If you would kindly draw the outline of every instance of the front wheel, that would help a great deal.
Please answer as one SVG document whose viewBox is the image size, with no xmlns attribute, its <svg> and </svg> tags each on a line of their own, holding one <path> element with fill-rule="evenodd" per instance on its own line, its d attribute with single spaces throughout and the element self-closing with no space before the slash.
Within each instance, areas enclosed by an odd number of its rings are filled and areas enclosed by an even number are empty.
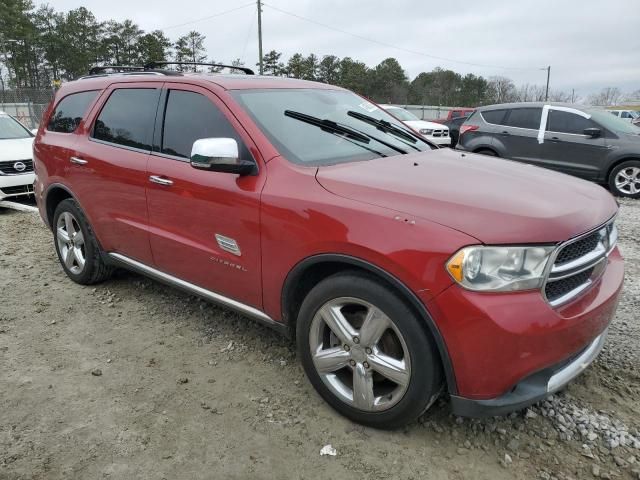
<svg viewBox="0 0 640 480">
<path fill-rule="evenodd" d="M 441 390 L 442 380 L 442 368 L 436 349 L 422 322 L 396 293 L 370 276 L 356 272 L 333 275 L 319 283 L 306 297 L 300 309 L 297 328 L 297 345 L 305 371 L 315 389 L 336 410 L 353 421 L 378 428 L 396 428 L 414 420 L 434 402 Z"/>
<path fill-rule="evenodd" d="M 611 171 L 608 182 L 611 192 L 618 196 L 634 198 L 640 198 L 640 161 L 632 160 L 619 164 Z"/>
</svg>

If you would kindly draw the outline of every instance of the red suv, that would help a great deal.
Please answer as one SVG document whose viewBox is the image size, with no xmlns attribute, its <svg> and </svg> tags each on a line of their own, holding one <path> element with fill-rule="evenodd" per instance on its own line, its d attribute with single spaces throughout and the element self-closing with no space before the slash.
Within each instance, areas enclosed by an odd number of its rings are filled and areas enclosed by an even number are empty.
<svg viewBox="0 0 640 480">
<path fill-rule="evenodd" d="M 616 245 L 616 201 L 600 186 L 539 168 L 445 149 L 439 150 L 370 101 L 342 88 L 299 80 L 248 75 L 194 74 L 149 69 L 127 73 L 99 73 L 65 84 L 57 93 L 43 120 L 34 145 L 37 199 L 41 216 L 52 231 L 55 248 L 65 273 L 76 283 L 90 284 L 105 280 L 116 266 L 131 269 L 233 309 L 295 337 L 301 362 L 314 388 L 335 409 L 356 422 L 387 428 L 405 424 L 423 413 L 446 388 L 455 414 L 474 416 L 503 414 L 530 404 L 563 387 L 598 355 L 615 311 L 623 279 L 623 262 Z"/>
</svg>

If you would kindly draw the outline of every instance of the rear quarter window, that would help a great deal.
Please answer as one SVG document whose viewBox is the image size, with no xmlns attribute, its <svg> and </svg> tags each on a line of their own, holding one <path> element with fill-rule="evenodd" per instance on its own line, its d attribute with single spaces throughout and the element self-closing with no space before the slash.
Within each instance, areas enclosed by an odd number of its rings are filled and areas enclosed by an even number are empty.
<svg viewBox="0 0 640 480">
<path fill-rule="evenodd" d="M 98 94 L 98 90 L 94 90 L 71 94 L 63 98 L 57 105 L 49 118 L 46 130 L 63 133 L 70 133 L 74 132 L 83 118 L 87 111 L 89 106 L 94 100 Z"/>
<path fill-rule="evenodd" d="M 517 108 L 509 111 L 509 113 L 504 123 L 506 126 L 529 129 L 534 129 L 536 130 L 540 128 L 540 124 L 542 112 L 542 108 Z"/>
<path fill-rule="evenodd" d="M 503 121 L 507 110 L 503 109 L 499 109 L 495 110 L 489 110 L 481 112 L 481 114 L 485 121 L 492 124 L 503 125 Z"/>
</svg>

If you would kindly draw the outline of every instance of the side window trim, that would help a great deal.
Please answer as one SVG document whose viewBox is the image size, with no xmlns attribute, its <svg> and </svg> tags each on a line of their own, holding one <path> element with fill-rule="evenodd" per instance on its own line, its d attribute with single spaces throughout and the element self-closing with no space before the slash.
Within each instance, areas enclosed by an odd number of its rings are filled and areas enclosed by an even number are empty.
<svg viewBox="0 0 640 480">
<path fill-rule="evenodd" d="M 109 101 L 115 91 L 129 89 L 147 89 L 160 90 L 160 95 L 157 97 L 159 102 L 162 95 L 163 85 L 151 81 L 148 85 L 136 83 L 135 84 L 123 83 L 115 83 L 110 85 L 102 91 L 98 98 L 105 97 L 101 104 L 97 106 L 97 110 L 91 119 L 91 124 L 86 130 L 88 135 L 87 137 L 89 141 L 113 147 L 145 154 L 149 154 L 153 150 L 142 149 L 104 140 L 98 139 L 94 137 L 95 125 L 103 110 Z M 155 122 L 154 122 L 151 139 L 153 149 L 153 142 L 155 138 Z M 157 112 L 159 103 L 156 103 L 156 116 Z"/>
</svg>

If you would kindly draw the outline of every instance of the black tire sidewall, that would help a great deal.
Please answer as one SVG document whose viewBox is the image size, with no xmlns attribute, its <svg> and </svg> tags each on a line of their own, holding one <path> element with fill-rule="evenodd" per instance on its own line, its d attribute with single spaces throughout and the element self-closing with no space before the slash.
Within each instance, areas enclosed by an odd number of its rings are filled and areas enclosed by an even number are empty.
<svg viewBox="0 0 640 480">
<path fill-rule="evenodd" d="M 630 160 L 622 163 L 613 168 L 609 176 L 608 182 L 609 190 L 615 195 L 620 197 L 631 198 L 640 198 L 640 193 L 632 194 L 625 193 L 618 190 L 615 184 L 615 178 L 618 173 L 625 168 L 634 167 L 640 168 L 640 161 L 634 160 Z"/>
<path fill-rule="evenodd" d="M 74 200 L 67 199 L 60 202 L 55 211 L 53 221 L 54 245 L 61 265 L 67 275 L 75 282 L 81 284 L 90 284 L 93 277 L 94 269 L 97 267 L 94 260 L 99 253 L 97 244 L 89 228 L 85 217 L 82 211 Z M 85 267 L 79 274 L 75 274 L 68 269 L 65 264 L 58 246 L 57 235 L 57 226 L 59 217 L 66 212 L 71 213 L 76 220 L 81 230 L 85 240 L 84 244 L 85 250 Z"/>
<path fill-rule="evenodd" d="M 299 312 L 296 334 L 298 352 L 304 369 L 311 383 L 324 400 L 340 413 L 354 421 L 377 428 L 396 428 L 414 420 L 428 408 L 441 390 L 442 378 L 442 366 L 435 345 L 422 322 L 396 293 L 372 277 L 359 273 L 337 274 L 329 277 L 314 287 L 304 300 Z M 318 309 L 328 301 L 342 296 L 362 299 L 381 309 L 394 323 L 402 335 L 408 348 L 411 365 L 411 378 L 408 388 L 403 397 L 397 404 L 387 410 L 379 412 L 364 412 L 341 401 L 325 385 L 316 370 L 312 360 L 308 336 L 313 318 Z"/>
</svg>

